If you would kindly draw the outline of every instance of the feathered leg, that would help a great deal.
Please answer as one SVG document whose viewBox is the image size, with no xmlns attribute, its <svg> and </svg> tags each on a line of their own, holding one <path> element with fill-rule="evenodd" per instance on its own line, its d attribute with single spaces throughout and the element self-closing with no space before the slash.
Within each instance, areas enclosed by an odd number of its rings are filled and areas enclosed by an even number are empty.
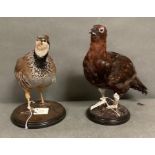
<svg viewBox="0 0 155 155">
<path fill-rule="evenodd" d="M 28 105 L 27 107 L 30 111 L 31 107 L 31 102 L 30 97 L 31 99 L 30 92 L 31 91 L 24 89 L 25 95 L 26 100 L 27 98 L 27 103 Z"/>
<path fill-rule="evenodd" d="M 108 105 L 107 108 L 108 109 L 117 109 L 118 107 L 119 102 L 120 98 L 120 96 L 116 93 L 113 95 L 114 99 L 113 101 L 112 99 L 113 103 L 112 105 Z"/>
<path fill-rule="evenodd" d="M 45 104 L 44 98 L 43 95 L 43 90 L 44 89 L 40 88 L 38 90 L 40 94 L 41 103 L 44 104 Z"/>
<path fill-rule="evenodd" d="M 104 93 L 105 95 L 105 90 L 99 88 L 99 90 L 102 96 L 100 99 L 101 100 L 94 105 L 89 108 L 92 110 L 97 107 L 101 105 L 105 104 L 107 109 L 112 109 L 110 110 L 114 111 L 119 117 L 120 115 L 117 111 L 118 106 L 120 97 L 116 92 L 114 95 L 114 99 L 113 101 L 110 97 L 109 99 L 114 103 L 111 105 L 110 106 L 106 100 L 108 97 L 105 97 Z"/>
<path fill-rule="evenodd" d="M 44 104 L 45 102 L 43 97 L 43 93 L 41 91 L 40 93 L 41 99 L 41 103 Z"/>
<path fill-rule="evenodd" d="M 92 110 L 97 107 L 101 105 L 106 104 L 107 105 L 106 97 L 107 98 L 106 96 L 105 98 L 105 90 L 100 88 L 98 89 L 101 94 L 101 97 L 99 102 L 98 102 L 94 105 L 89 108 Z"/>
</svg>

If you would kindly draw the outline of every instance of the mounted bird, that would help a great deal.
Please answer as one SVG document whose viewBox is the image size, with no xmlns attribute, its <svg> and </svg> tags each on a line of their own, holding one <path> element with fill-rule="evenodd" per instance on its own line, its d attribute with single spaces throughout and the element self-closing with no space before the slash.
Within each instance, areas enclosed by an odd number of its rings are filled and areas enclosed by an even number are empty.
<svg viewBox="0 0 155 155">
<path fill-rule="evenodd" d="M 102 105 L 103 104 L 105 105 L 106 109 L 109 109 L 113 111 L 120 116 L 118 108 L 119 102 L 120 97 L 124 95 L 131 88 L 139 91 L 143 93 L 143 94 L 147 94 L 147 90 L 146 86 L 142 83 L 138 77 L 134 66 L 131 60 L 127 57 L 121 54 L 114 52 L 107 51 L 107 29 L 105 26 L 101 25 L 94 25 L 90 32 L 91 36 L 91 40 L 90 47 L 85 57 L 83 62 L 84 74 L 87 80 L 93 85 L 98 88 L 102 96 L 100 101 L 90 107 L 90 111 Z M 110 104 L 108 104 L 107 97 L 105 97 L 105 89 L 109 89 L 113 91 L 114 93 L 113 99 L 109 99 L 111 100 Z"/>
<path fill-rule="evenodd" d="M 42 94 L 45 88 L 52 84 L 52 83 L 56 81 L 56 67 L 51 56 L 50 57 L 49 52 L 50 46 L 49 37 L 46 35 L 43 36 L 37 37 L 35 42 L 35 46 L 34 50 L 33 50 L 22 57 L 18 59 L 15 68 L 15 76 L 20 85 L 24 91 L 28 106 L 27 108 L 30 109 L 32 100 L 31 99 L 31 94 L 30 94 L 32 89 L 36 89 L 40 94 L 41 102 L 43 105 L 45 102 Z"/>
<path fill-rule="evenodd" d="M 24 91 L 27 102 L 26 104 L 23 104 L 17 107 L 13 112 L 11 116 L 11 119 L 14 124 L 18 126 L 26 129 L 31 128 L 31 129 L 40 128 L 46 127 L 57 123 L 64 119 L 66 112 L 65 108 L 59 103 L 55 101 L 44 100 L 43 93 L 43 92 L 47 87 L 56 82 L 56 67 L 52 57 L 49 52 L 50 48 L 50 45 L 49 36 L 45 35 L 36 38 L 35 42 L 34 49 L 26 54 L 22 57 L 17 60 L 15 68 L 15 76 L 18 82 Z M 31 90 L 33 89 L 37 90 L 40 95 L 40 100 L 34 102 L 32 99 L 31 94 Z"/>
</svg>

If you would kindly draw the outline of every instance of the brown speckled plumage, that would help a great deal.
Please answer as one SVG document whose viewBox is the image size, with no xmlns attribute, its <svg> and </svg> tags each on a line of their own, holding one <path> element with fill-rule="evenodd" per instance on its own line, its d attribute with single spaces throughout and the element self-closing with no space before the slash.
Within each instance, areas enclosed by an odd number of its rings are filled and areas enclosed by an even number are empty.
<svg viewBox="0 0 155 155">
<path fill-rule="evenodd" d="M 143 93 L 147 94 L 147 89 L 138 78 L 133 64 L 129 58 L 115 52 L 108 52 L 106 49 L 106 44 L 107 30 L 105 26 L 99 25 L 94 25 L 94 26 L 91 30 L 91 42 L 89 50 L 85 57 L 83 62 L 84 72 L 86 79 L 93 85 L 99 88 L 111 89 L 112 90 L 117 93 L 121 95 L 124 94 L 131 88 L 141 91 Z"/>
<path fill-rule="evenodd" d="M 46 57 L 44 66 L 42 68 L 37 66 L 36 61 L 34 57 L 34 51 L 32 51 L 28 53 L 23 57 L 18 59 L 16 64 L 15 71 L 15 75 L 20 84 L 23 88 L 30 89 L 40 87 L 45 87 L 49 85 L 53 82 L 55 81 L 56 68 L 52 59 L 49 55 Z M 46 81 L 47 78 L 49 78 L 49 82 L 48 80 Z"/>
<path fill-rule="evenodd" d="M 56 81 L 56 68 L 52 58 L 51 57 L 48 52 L 49 50 L 49 39 L 47 35 L 46 35 L 42 37 L 38 37 L 36 41 L 36 45 L 35 50 L 32 51 L 27 53 L 26 55 L 18 59 L 15 68 L 15 76 L 17 80 L 25 92 L 25 96 L 28 101 L 28 102 L 30 106 L 30 93 L 31 89 L 35 88 L 42 93 L 43 89 L 51 84 L 51 83 Z M 41 93 L 41 99 L 44 104 L 44 101 Z"/>
</svg>

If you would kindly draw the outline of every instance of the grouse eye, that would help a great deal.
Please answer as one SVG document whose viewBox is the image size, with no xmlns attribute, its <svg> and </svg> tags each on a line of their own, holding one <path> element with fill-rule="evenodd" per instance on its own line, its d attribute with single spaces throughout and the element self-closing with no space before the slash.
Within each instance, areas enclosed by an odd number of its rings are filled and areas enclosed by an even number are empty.
<svg viewBox="0 0 155 155">
<path fill-rule="evenodd" d="M 104 28 L 102 27 L 103 28 L 99 28 L 99 32 L 102 33 L 104 32 Z"/>
</svg>

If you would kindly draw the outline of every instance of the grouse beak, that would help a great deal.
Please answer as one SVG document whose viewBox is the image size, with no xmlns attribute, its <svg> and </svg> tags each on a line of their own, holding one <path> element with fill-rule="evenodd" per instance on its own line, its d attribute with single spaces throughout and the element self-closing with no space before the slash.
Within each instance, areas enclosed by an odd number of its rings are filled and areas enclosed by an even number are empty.
<svg viewBox="0 0 155 155">
<path fill-rule="evenodd" d="M 92 31 L 88 33 L 92 34 L 90 35 L 96 36 L 96 33 Z"/>
<path fill-rule="evenodd" d="M 97 34 L 95 29 L 93 27 L 90 32 L 90 33 L 92 36 L 96 36 Z"/>
<path fill-rule="evenodd" d="M 43 45 L 43 42 L 41 40 L 41 45 Z"/>
</svg>

